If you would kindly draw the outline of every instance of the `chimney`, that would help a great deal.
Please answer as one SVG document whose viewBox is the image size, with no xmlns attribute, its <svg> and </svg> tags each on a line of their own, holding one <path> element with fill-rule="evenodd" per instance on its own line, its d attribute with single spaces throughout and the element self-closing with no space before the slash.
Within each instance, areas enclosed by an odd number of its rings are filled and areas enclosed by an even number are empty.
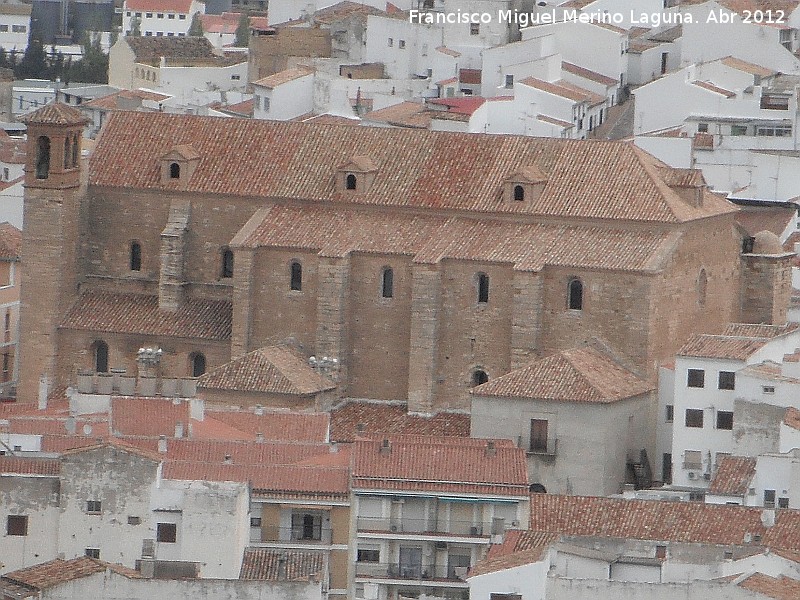
<svg viewBox="0 0 800 600">
<path fill-rule="evenodd" d="M 190 412 L 190 418 L 199 421 L 204 421 L 204 401 L 199 398 L 192 398 L 189 400 Z"/>
<path fill-rule="evenodd" d="M 761 516 L 761 521 L 765 528 L 769 528 L 775 525 L 775 509 L 763 509 Z"/>
<path fill-rule="evenodd" d="M 489 440 L 488 442 L 487 440 L 486 451 L 486 456 L 491 457 L 492 457 L 496 455 L 496 450 L 495 443 L 493 440 Z"/>
<path fill-rule="evenodd" d="M 391 454 L 391 444 L 389 439 L 385 438 L 382 442 L 380 449 L 380 453 L 383 454 Z"/>
<path fill-rule="evenodd" d="M 264 441 L 264 434 L 261 432 L 257 432 L 256 435 L 256 442 L 261 443 L 265 442 Z"/>
<path fill-rule="evenodd" d="M 229 464 L 233 464 L 232 457 L 230 454 L 225 454 L 224 459 L 224 464 L 231 465 Z"/>
<path fill-rule="evenodd" d="M 47 402 L 49 393 L 49 381 L 46 376 L 42 376 L 39 381 L 38 396 L 38 410 L 46 410 L 47 406 Z"/>
<path fill-rule="evenodd" d="M 174 436 L 177 440 L 178 439 L 182 438 L 184 434 L 184 427 L 183 423 L 179 421 L 180 422 L 176 422 L 175 427 Z"/>
<path fill-rule="evenodd" d="M 263 416 L 264 412 L 264 408 L 261 404 L 257 404 L 254 409 L 254 413 L 258 416 Z"/>
<path fill-rule="evenodd" d="M 167 439 L 165 435 L 161 435 L 160 437 L 159 435 L 158 446 L 158 452 L 164 455 L 167 451 Z"/>
</svg>

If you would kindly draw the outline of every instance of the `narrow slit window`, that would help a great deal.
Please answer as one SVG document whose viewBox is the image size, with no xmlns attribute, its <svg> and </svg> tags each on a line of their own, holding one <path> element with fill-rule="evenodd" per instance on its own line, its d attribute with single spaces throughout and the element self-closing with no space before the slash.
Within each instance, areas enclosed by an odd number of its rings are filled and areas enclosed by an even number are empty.
<svg viewBox="0 0 800 600">
<path fill-rule="evenodd" d="M 568 287 L 568 306 L 570 310 L 582 310 L 583 300 L 583 285 L 580 279 L 575 278 L 570 281 Z"/>
<path fill-rule="evenodd" d="M 221 274 L 222 278 L 232 278 L 234 270 L 234 256 L 232 250 L 228 249 L 224 249 L 222 256 L 222 270 Z"/>
<path fill-rule="evenodd" d="M 191 355 L 191 369 L 193 377 L 199 377 L 206 373 L 206 359 L 203 353 L 195 353 Z"/>
<path fill-rule="evenodd" d="M 141 244 L 138 242 L 132 242 L 130 246 L 130 271 L 141 271 L 142 260 L 141 251 Z"/>
<path fill-rule="evenodd" d="M 513 190 L 514 194 L 514 200 L 517 201 L 524 201 L 525 193 L 524 187 L 521 185 L 516 185 Z"/>
<path fill-rule="evenodd" d="M 478 274 L 478 303 L 488 303 L 489 295 L 489 276 L 483 273 Z"/>
<path fill-rule="evenodd" d="M 302 291 L 302 265 L 298 262 L 291 262 L 290 273 L 290 289 L 294 291 Z"/>
<path fill-rule="evenodd" d="M 383 269 L 382 276 L 382 298 L 393 298 L 393 270 L 387 267 Z"/>
<path fill-rule="evenodd" d="M 174 162 L 170 164 L 170 178 L 173 179 L 179 179 L 180 177 L 180 164 Z"/>
<path fill-rule="evenodd" d="M 349 190 L 355 190 L 356 188 L 357 183 L 357 179 L 355 175 L 353 174 L 348 174 L 346 178 L 346 189 Z"/>
<path fill-rule="evenodd" d="M 36 171 L 36 179 L 46 179 L 49 177 L 50 159 L 50 139 L 46 136 L 39 136 L 37 144 Z"/>
<path fill-rule="evenodd" d="M 105 373 L 109 371 L 109 351 L 107 343 L 103 341 L 97 341 L 94 346 L 94 371 L 100 373 Z"/>
</svg>

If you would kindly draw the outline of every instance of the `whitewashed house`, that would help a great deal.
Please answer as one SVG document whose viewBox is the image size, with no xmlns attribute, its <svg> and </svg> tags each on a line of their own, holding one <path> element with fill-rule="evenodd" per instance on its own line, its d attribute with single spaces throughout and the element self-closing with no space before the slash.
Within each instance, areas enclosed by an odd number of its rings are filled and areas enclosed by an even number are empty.
<svg viewBox="0 0 800 600">
<path fill-rule="evenodd" d="M 290 120 L 311 113 L 313 108 L 314 76 L 314 71 L 306 67 L 299 66 L 269 76 L 253 82 L 254 100 L 253 118 L 258 119 L 283 120 Z"/>
<path fill-rule="evenodd" d="M 125 0 L 123 5 L 122 30 L 125 36 L 130 36 L 137 27 L 142 37 L 182 37 L 187 35 L 193 18 L 195 14 L 201 15 L 205 13 L 205 3 L 201 0 L 161 0 L 157 2 L 153 0 Z"/>
</svg>

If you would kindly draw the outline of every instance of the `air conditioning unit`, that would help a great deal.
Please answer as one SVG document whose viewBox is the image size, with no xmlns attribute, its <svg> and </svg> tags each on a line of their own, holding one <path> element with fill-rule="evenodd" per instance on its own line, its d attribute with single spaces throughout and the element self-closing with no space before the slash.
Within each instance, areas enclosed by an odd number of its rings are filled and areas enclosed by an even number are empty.
<svg viewBox="0 0 800 600">
<path fill-rule="evenodd" d="M 397 532 L 398 530 L 398 526 L 396 525 L 391 525 L 390 527 L 390 531 L 393 532 Z"/>
<path fill-rule="evenodd" d="M 447 542 L 441 541 L 437 541 L 435 544 L 435 548 L 438 550 L 444 550 L 448 548 Z"/>
<path fill-rule="evenodd" d="M 470 527 L 470 535 L 475 536 L 479 535 L 479 529 L 480 528 L 472 526 L 474 527 Z"/>
<path fill-rule="evenodd" d="M 513 520 L 511 523 L 511 527 L 519 527 L 520 523 L 518 520 Z"/>
<path fill-rule="evenodd" d="M 697 473 L 689 471 L 687 475 L 688 479 L 692 480 L 696 479 L 697 475 Z"/>
<path fill-rule="evenodd" d="M 711 479 L 711 474 L 709 473 L 704 473 L 703 476 L 704 479 L 708 481 L 709 480 Z"/>
</svg>

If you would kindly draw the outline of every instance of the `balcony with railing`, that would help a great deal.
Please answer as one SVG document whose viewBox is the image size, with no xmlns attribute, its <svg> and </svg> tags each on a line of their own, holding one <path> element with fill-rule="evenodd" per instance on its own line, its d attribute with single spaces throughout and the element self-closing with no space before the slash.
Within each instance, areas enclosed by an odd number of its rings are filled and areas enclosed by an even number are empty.
<svg viewBox="0 0 800 600">
<path fill-rule="evenodd" d="M 378 517 L 357 517 L 357 530 L 366 532 L 371 531 L 403 534 L 446 535 L 474 537 L 488 537 L 491 532 L 491 525 L 486 523 L 477 523 L 473 521 L 424 519 L 403 518 L 399 519 Z"/>
<path fill-rule="evenodd" d="M 527 452 L 528 455 L 539 455 L 554 456 L 557 454 L 558 438 L 547 438 L 549 439 L 533 440 L 530 445 Z"/>
<path fill-rule="evenodd" d="M 356 562 L 356 577 L 365 578 L 393 579 L 424 582 L 438 581 L 460 584 L 465 582 L 466 575 L 469 567 L 457 565 L 433 565 L 411 564 L 384 563 Z"/>
<path fill-rule="evenodd" d="M 250 542 L 253 544 L 263 543 L 272 545 L 283 542 L 283 543 L 317 545 L 328 545 L 332 543 L 332 529 L 328 527 L 315 526 L 303 527 L 283 527 L 266 525 L 259 529 L 255 528 L 251 528 L 251 537 Z"/>
</svg>

